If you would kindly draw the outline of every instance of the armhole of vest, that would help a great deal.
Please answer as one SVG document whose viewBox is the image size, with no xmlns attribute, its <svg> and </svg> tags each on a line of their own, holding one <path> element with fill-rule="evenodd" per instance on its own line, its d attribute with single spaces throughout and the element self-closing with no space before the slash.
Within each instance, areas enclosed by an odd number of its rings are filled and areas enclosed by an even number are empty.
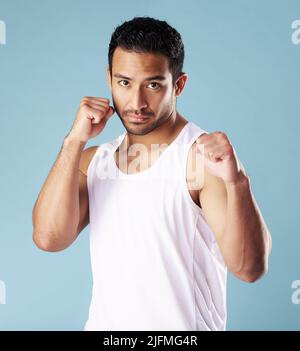
<svg viewBox="0 0 300 351">
<path fill-rule="evenodd" d="M 195 211 L 198 214 L 204 215 L 203 209 L 194 202 L 189 192 L 189 191 L 186 179 L 187 173 L 187 164 L 189 152 L 192 146 L 196 140 L 199 136 L 205 133 L 207 133 L 207 131 L 200 129 L 197 133 L 193 135 L 192 140 L 188 143 L 186 148 L 184 148 L 183 157 L 183 176 L 181 177 L 184 194 L 187 201 Z"/>
<path fill-rule="evenodd" d="M 217 259 L 222 265 L 226 270 L 227 268 L 223 258 L 219 247 L 215 236 L 211 228 L 206 221 L 203 209 L 200 206 L 196 205 L 191 196 L 189 192 L 186 180 L 186 175 L 188 155 L 191 148 L 193 144 L 199 136 L 208 132 L 204 130 L 199 130 L 199 133 L 197 132 L 189 143 L 187 148 L 184 151 L 183 157 L 184 161 L 184 167 L 183 176 L 180 178 L 183 179 L 183 186 L 184 196 L 188 203 L 189 202 L 191 206 L 194 210 L 197 216 L 198 216 L 197 221 L 199 220 L 199 215 L 204 219 L 210 231 L 211 238 L 213 245 L 213 251 L 210 252 L 217 258 Z"/>
<path fill-rule="evenodd" d="M 92 173 L 93 165 L 95 161 L 97 155 L 99 152 L 101 146 L 102 148 L 102 145 L 99 145 L 96 150 L 88 165 L 86 173 L 87 177 L 87 182 L 88 194 L 90 194 L 90 192 L 92 184 Z"/>
</svg>

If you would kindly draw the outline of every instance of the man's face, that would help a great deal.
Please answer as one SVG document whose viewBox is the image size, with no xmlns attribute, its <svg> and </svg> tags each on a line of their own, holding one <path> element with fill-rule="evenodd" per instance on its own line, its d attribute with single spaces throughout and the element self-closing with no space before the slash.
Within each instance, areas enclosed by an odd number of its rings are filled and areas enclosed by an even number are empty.
<svg viewBox="0 0 300 351">
<path fill-rule="evenodd" d="M 175 90 L 172 84 L 172 75 L 169 70 L 167 57 L 159 54 L 129 52 L 117 46 L 113 56 L 112 69 L 112 79 L 110 79 L 110 73 L 107 69 L 108 78 L 112 94 L 113 104 L 116 112 L 127 131 L 132 134 L 139 135 L 147 134 L 160 125 L 170 117 L 176 107 L 176 99 Z M 140 115 L 147 118 L 139 122 L 131 117 Z"/>
</svg>

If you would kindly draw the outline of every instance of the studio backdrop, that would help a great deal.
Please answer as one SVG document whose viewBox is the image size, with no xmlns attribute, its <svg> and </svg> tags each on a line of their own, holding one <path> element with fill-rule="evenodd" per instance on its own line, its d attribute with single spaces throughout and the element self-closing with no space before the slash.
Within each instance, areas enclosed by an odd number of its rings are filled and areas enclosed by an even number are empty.
<svg viewBox="0 0 300 351">
<path fill-rule="evenodd" d="M 227 330 L 300 330 L 300 228 L 299 224 L 300 194 L 299 188 L 300 170 L 299 162 L 300 96 L 300 2 L 296 0 L 282 1 L 278 0 L 178 1 L 168 0 L 136 1 L 120 1 L 82 0 L 74 1 L 0 0 L 0 145 L 1 161 L 0 184 L 0 330 L 82 330 L 87 319 L 92 287 L 92 281 L 89 251 L 89 225 L 71 246 L 61 252 L 46 252 L 37 248 L 33 241 L 32 208 L 43 183 L 60 150 L 63 140 L 71 128 L 80 100 L 85 96 L 101 96 L 111 98 L 106 76 L 108 46 L 111 34 L 117 25 L 136 16 L 149 16 L 166 21 L 180 32 L 185 46 L 184 70 L 189 76 L 183 93 L 177 100 L 177 108 L 180 113 L 209 132 L 224 131 L 230 138 L 250 178 L 253 191 L 271 233 L 273 242 L 268 273 L 261 279 L 249 284 L 228 273 L 227 308 Z M 113 139 L 125 131 L 119 119 L 112 117 L 102 134 L 88 141 L 87 147 L 100 144 Z"/>
</svg>

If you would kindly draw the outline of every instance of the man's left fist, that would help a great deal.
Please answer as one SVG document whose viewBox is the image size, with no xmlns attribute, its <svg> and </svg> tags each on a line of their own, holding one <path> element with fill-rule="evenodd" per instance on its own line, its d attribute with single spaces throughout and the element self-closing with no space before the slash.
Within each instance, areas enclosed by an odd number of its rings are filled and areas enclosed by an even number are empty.
<svg viewBox="0 0 300 351">
<path fill-rule="evenodd" d="M 198 145 L 196 149 L 204 158 L 204 164 L 210 172 L 214 175 L 219 177 L 224 180 L 225 183 L 234 182 L 238 181 L 241 177 L 245 176 L 244 167 L 238 159 L 236 153 L 227 136 L 225 133 L 218 131 L 207 134 L 207 133 L 201 135 L 196 141 Z"/>
</svg>

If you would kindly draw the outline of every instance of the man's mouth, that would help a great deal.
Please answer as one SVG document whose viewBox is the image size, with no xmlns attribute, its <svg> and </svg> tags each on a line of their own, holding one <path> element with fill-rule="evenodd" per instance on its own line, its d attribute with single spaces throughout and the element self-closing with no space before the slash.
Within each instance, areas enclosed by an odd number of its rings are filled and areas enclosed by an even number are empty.
<svg viewBox="0 0 300 351">
<path fill-rule="evenodd" d="M 129 115 L 129 121 L 136 122 L 142 122 L 146 121 L 150 118 L 149 116 L 141 115 Z"/>
</svg>

